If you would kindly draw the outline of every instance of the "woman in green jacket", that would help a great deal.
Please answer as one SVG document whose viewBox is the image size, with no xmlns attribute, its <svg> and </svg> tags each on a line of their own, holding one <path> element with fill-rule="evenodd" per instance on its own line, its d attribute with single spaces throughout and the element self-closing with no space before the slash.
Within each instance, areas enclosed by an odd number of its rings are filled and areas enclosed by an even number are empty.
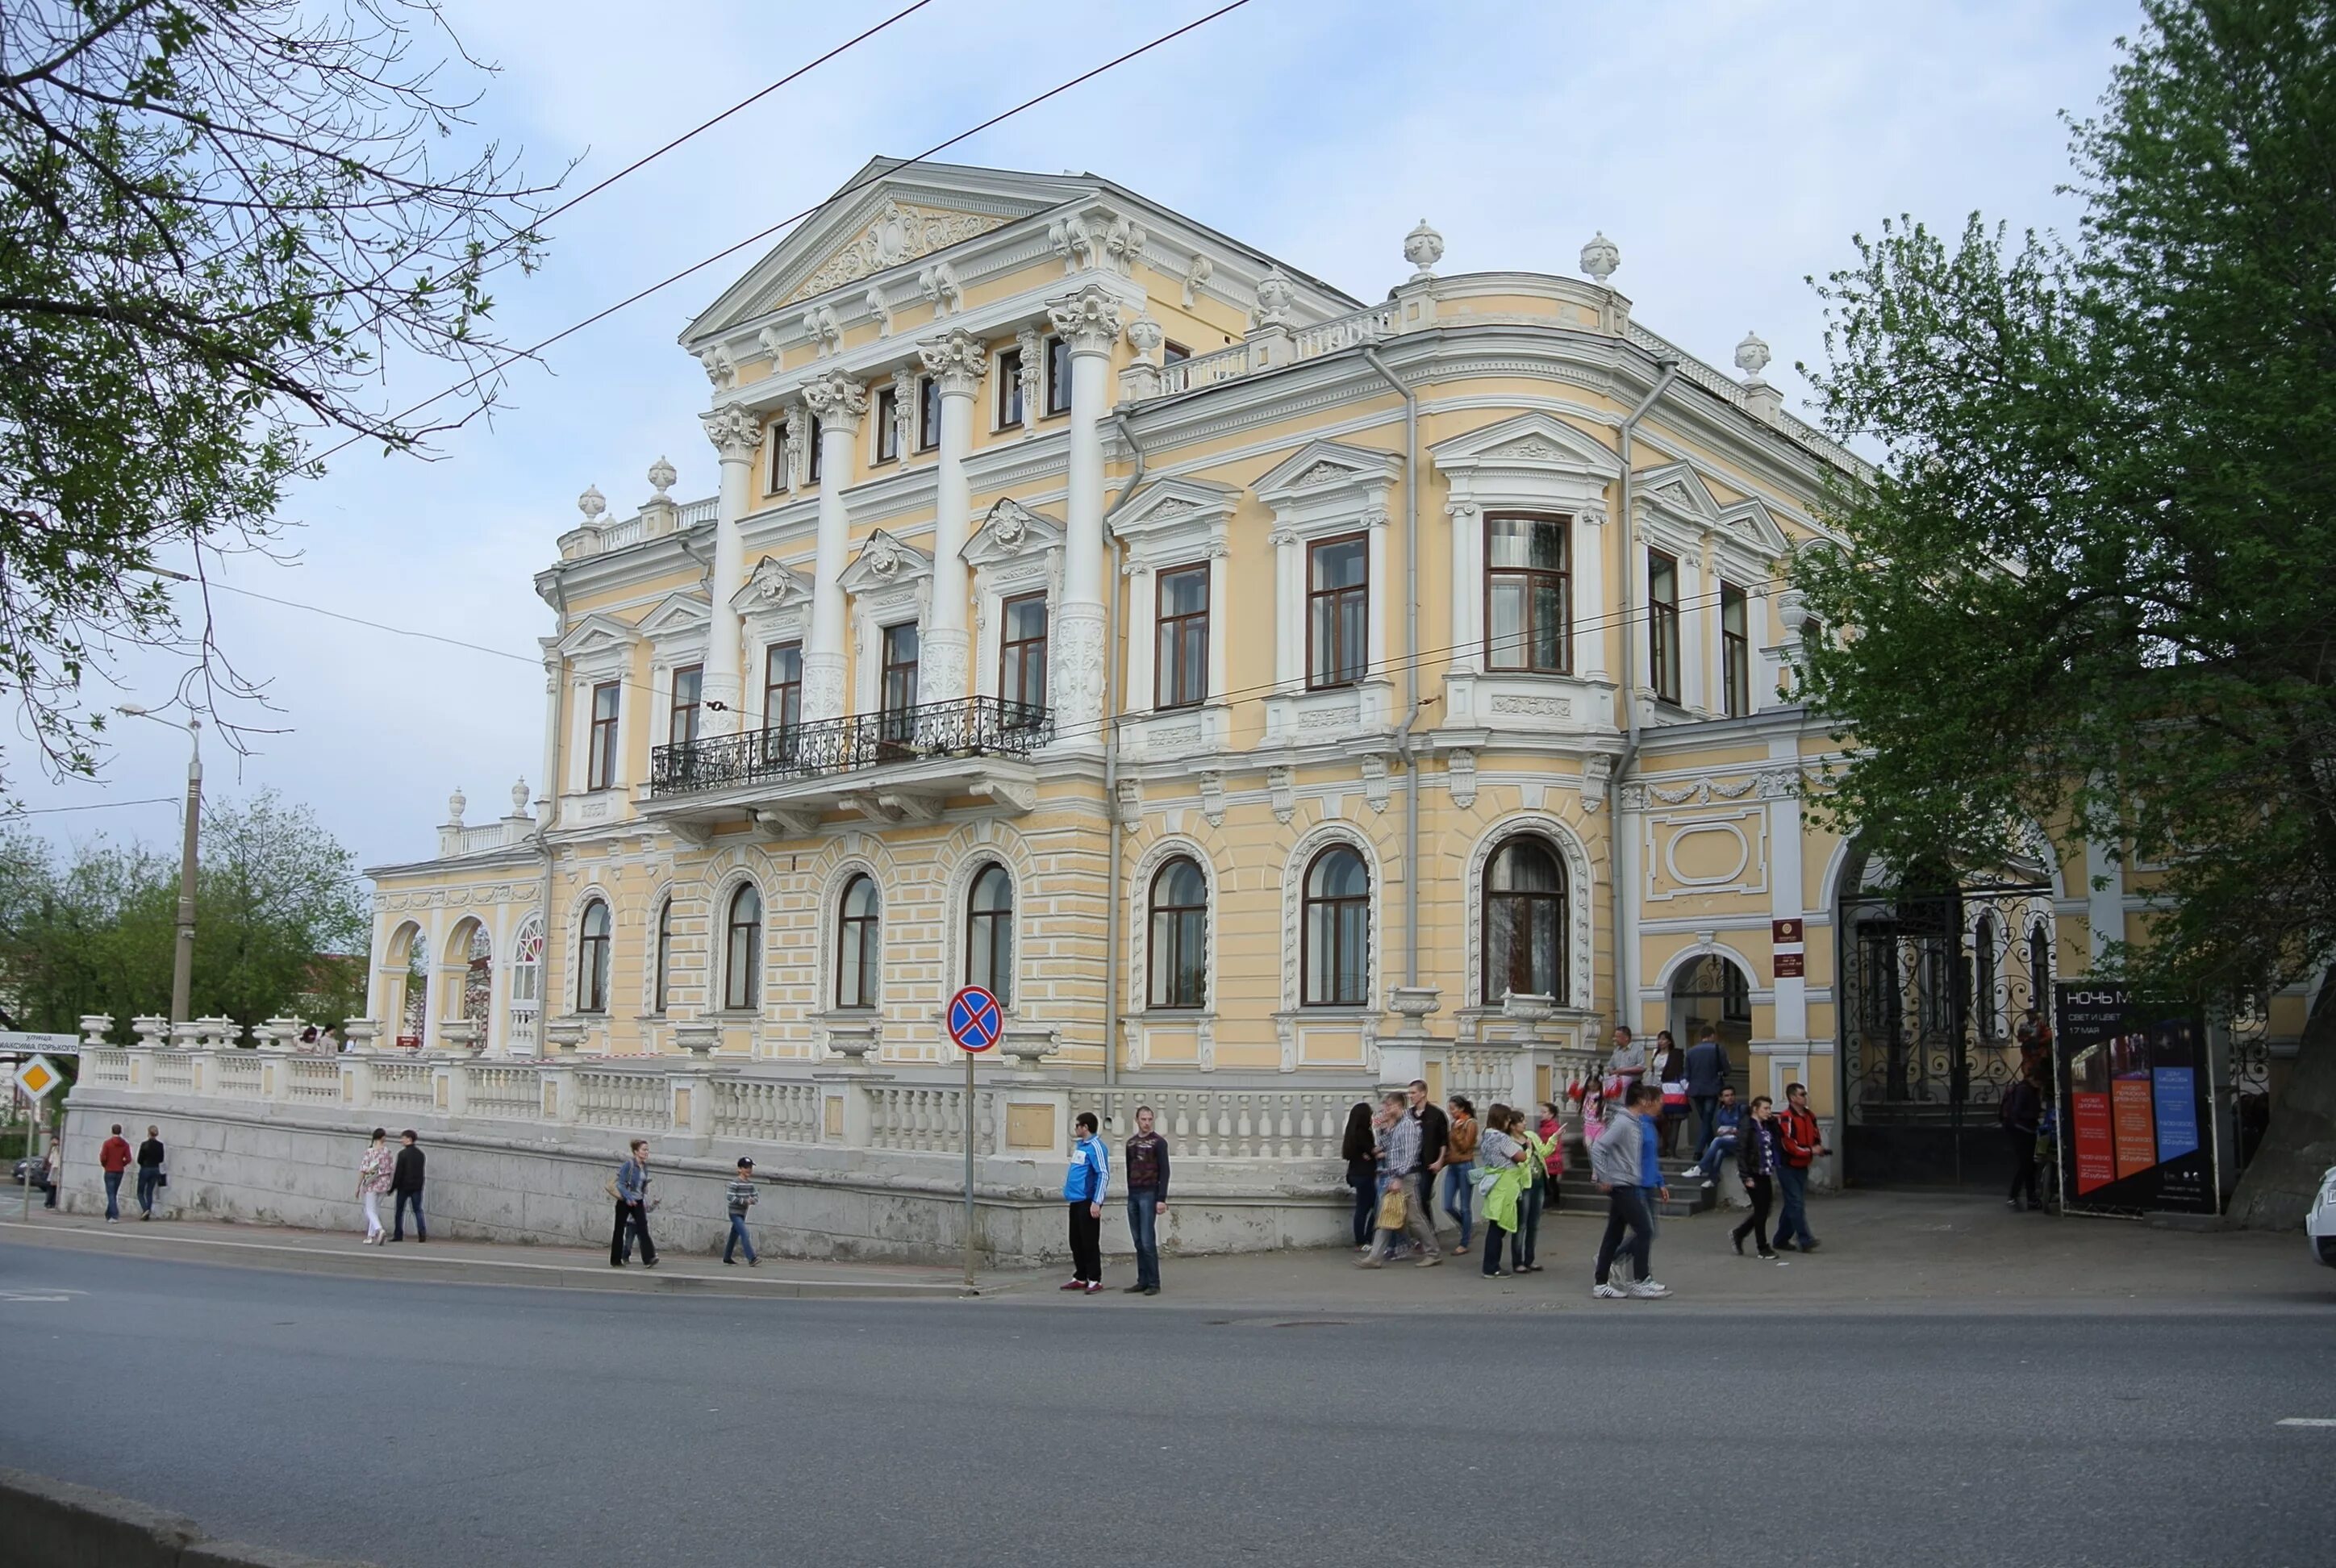
<svg viewBox="0 0 2336 1568">
<path fill-rule="evenodd" d="M 1522 1199 L 1530 1183 L 1529 1151 L 1515 1135 L 1522 1120 L 1520 1114 L 1503 1104 L 1489 1107 L 1476 1153 L 1477 1193 L 1484 1223 L 1483 1277 L 1502 1277 L 1504 1272 L 1499 1266 L 1503 1235 L 1514 1238 L 1519 1232 Z"/>
</svg>

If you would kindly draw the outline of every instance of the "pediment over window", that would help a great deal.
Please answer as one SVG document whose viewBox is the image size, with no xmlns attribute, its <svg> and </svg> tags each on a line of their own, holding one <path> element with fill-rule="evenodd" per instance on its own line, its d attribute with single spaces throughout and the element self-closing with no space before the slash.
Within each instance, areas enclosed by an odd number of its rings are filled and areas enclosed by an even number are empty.
<svg viewBox="0 0 2336 1568">
<path fill-rule="evenodd" d="M 1141 540 L 1166 531 L 1213 525 L 1220 530 L 1239 504 L 1241 493 L 1239 488 L 1198 479 L 1167 478 L 1147 483 L 1111 521 L 1113 535 L 1123 540 Z"/>
<path fill-rule="evenodd" d="M 1007 497 L 993 504 L 982 523 L 961 550 L 963 560 L 977 568 L 1038 556 L 1061 546 L 1066 526 L 1059 521 Z"/>
<path fill-rule="evenodd" d="M 665 644 L 706 635 L 710 622 L 710 610 L 706 599 L 693 593 L 676 591 L 662 600 L 638 622 L 637 631 L 655 643 Z"/>
<path fill-rule="evenodd" d="M 880 592 L 930 577 L 932 567 L 931 556 L 879 529 L 871 533 L 851 565 L 840 575 L 839 583 L 845 593 L 855 595 Z"/>
<path fill-rule="evenodd" d="M 572 661 L 627 653 L 640 638 L 636 627 L 607 613 L 596 612 L 579 618 L 554 645 L 554 652 Z"/>
<path fill-rule="evenodd" d="M 1326 494 L 1388 485 L 1400 474 L 1403 460 L 1400 453 L 1328 441 L 1314 441 L 1265 473 L 1253 487 L 1260 499 L 1278 509 L 1290 502 Z"/>
<path fill-rule="evenodd" d="M 1756 497 L 1725 504 L 1718 502 L 1702 479 L 1687 463 L 1676 463 L 1637 472 L 1633 476 L 1633 492 L 1659 521 L 1671 521 L 1714 531 L 1741 549 L 1767 560 L 1787 555 L 1793 543 L 1769 508 Z"/>
<path fill-rule="evenodd" d="M 731 607 L 740 614 L 783 610 L 809 601 L 811 594 L 810 583 L 774 557 L 764 557 L 755 564 L 745 585 L 731 599 Z"/>
<path fill-rule="evenodd" d="M 1437 468 L 1448 476 L 1487 469 L 1552 475 L 1590 475 L 1602 482 L 1620 473 L 1620 464 L 1614 453 L 1600 440 L 1552 414 L 1534 410 L 1435 443 L 1430 449 Z"/>
</svg>

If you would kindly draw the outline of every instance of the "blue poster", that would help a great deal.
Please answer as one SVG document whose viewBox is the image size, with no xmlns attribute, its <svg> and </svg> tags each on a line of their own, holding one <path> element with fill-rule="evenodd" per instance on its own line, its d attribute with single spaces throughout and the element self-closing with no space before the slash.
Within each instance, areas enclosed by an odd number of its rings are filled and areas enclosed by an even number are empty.
<svg viewBox="0 0 2336 1568">
<path fill-rule="evenodd" d="M 2153 1071 L 2157 1161 L 2164 1164 L 2197 1152 L 2200 1146 L 2193 1067 L 2154 1067 Z"/>
</svg>

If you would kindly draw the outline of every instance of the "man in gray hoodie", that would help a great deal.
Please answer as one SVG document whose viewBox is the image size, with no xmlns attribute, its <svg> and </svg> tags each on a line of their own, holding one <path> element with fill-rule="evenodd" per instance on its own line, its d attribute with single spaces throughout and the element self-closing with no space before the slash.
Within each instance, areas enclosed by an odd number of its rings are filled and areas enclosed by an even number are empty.
<svg viewBox="0 0 2336 1568">
<path fill-rule="evenodd" d="M 1658 1086 L 1638 1083 L 1626 1093 L 1623 1113 L 1611 1117 L 1591 1152 L 1593 1181 L 1611 1196 L 1608 1223 L 1596 1256 L 1592 1296 L 1599 1299 L 1652 1298 L 1670 1294 L 1650 1277 L 1650 1258 L 1653 1235 L 1652 1202 L 1668 1194 L 1662 1183 L 1650 1118 L 1660 1106 L 1661 1092 Z M 1627 1288 L 1610 1282 L 1612 1262 L 1628 1232 L 1628 1249 L 1635 1277 Z"/>
</svg>

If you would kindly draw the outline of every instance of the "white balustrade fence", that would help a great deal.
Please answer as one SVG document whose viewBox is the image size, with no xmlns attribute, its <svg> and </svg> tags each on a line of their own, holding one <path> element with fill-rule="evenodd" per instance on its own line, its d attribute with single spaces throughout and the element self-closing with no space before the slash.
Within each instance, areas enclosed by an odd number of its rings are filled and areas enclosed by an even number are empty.
<svg viewBox="0 0 2336 1568">
<path fill-rule="evenodd" d="M 664 1075 L 582 1069 L 575 1074 L 577 1119 L 586 1125 L 629 1129 L 665 1128 L 670 1122 L 668 1082 Z"/>
<path fill-rule="evenodd" d="M 713 1132 L 716 1136 L 793 1144 L 816 1144 L 822 1140 L 824 1116 L 824 1096 L 818 1085 L 726 1078 L 714 1081 Z"/>
<path fill-rule="evenodd" d="M 466 1080 L 465 1099 L 469 1114 L 501 1119 L 535 1120 L 541 1116 L 544 1104 L 540 1074 L 532 1066 L 492 1066 L 466 1064 L 462 1068 Z"/>
<path fill-rule="evenodd" d="M 389 1108 L 431 1110 L 436 1106 L 435 1073 L 428 1064 L 417 1061 L 383 1061 L 373 1064 L 371 1098 L 373 1105 Z"/>
</svg>

